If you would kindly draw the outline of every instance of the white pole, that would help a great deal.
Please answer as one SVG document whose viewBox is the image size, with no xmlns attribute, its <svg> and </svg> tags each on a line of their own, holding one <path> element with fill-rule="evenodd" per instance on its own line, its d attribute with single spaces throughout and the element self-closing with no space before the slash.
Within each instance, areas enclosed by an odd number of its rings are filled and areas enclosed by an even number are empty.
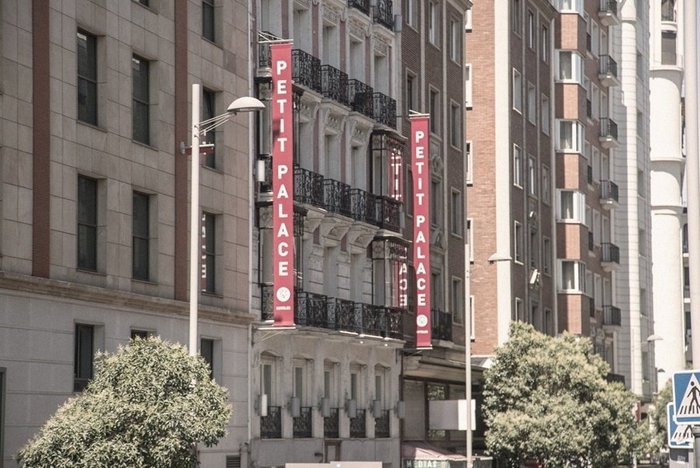
<svg viewBox="0 0 700 468">
<path fill-rule="evenodd" d="M 189 319 L 189 354 L 193 356 L 198 354 L 198 311 L 199 277 L 200 239 L 199 190 L 199 171 L 200 137 L 199 133 L 200 115 L 200 84 L 192 84 L 192 128 L 191 151 L 191 178 L 190 235 L 190 287 L 189 298 L 190 302 Z"/>
<path fill-rule="evenodd" d="M 473 453 L 472 426 L 474 423 L 472 420 L 472 376 L 471 355 L 472 315 L 470 293 L 470 263 L 471 259 L 470 250 L 470 244 L 465 244 L 465 279 L 464 283 L 465 301 L 464 327 L 465 331 L 465 396 L 467 404 L 466 421 L 466 468 L 473 468 L 472 451 Z M 465 229 L 465 238 L 470 233 Z M 465 206 L 467 198 L 465 189 Z M 467 223 L 465 218 L 465 227 Z"/>
<path fill-rule="evenodd" d="M 686 165 L 687 205 L 689 256 L 691 323 L 692 335 L 692 359 L 694 368 L 700 368 L 700 197 L 698 157 L 698 120 L 697 61 L 696 0 L 685 0 L 684 8 L 685 68 Z"/>
</svg>

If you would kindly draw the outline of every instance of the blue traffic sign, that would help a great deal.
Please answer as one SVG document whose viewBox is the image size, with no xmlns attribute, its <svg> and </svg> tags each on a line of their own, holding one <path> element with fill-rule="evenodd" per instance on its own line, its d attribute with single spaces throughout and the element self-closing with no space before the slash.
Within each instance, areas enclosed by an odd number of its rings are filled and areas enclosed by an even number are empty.
<svg viewBox="0 0 700 468">
<path fill-rule="evenodd" d="M 675 420 L 678 424 L 700 424 L 700 371 L 696 370 L 690 371 L 680 371 L 673 374 L 673 396 Z"/>
<path fill-rule="evenodd" d="M 677 424 L 674 417 L 674 403 L 667 403 L 667 434 L 668 438 L 667 442 L 669 448 L 688 449 L 692 448 L 693 438 L 690 425 L 681 424 Z"/>
</svg>

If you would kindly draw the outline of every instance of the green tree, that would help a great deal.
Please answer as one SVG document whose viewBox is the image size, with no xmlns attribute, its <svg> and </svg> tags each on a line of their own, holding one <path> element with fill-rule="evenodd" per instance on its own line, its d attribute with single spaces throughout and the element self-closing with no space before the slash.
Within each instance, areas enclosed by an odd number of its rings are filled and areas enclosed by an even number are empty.
<svg viewBox="0 0 700 468">
<path fill-rule="evenodd" d="M 227 402 L 227 390 L 218 385 L 211 379 L 208 364 L 200 357 L 191 357 L 183 346 L 165 342 L 157 338 L 134 340 L 114 354 L 97 354 L 95 377 L 81 394 L 67 401 L 28 444 L 18 454 L 18 460 L 23 467 L 147 467 L 190 468 L 195 460 L 194 447 L 197 442 L 210 447 L 223 437 L 232 410 Z"/>
<path fill-rule="evenodd" d="M 620 384 L 606 382 L 609 366 L 594 352 L 588 339 L 566 334 L 555 338 L 536 332 L 532 326 L 517 322 L 511 325 L 509 340 L 497 350 L 493 366 L 484 373 L 484 413 L 487 425 L 486 442 L 490 454 L 512 466 L 518 466 L 527 460 L 534 460 L 548 467 L 581 466 L 613 466 L 639 449 L 641 436 L 632 413 L 635 396 Z"/>
</svg>

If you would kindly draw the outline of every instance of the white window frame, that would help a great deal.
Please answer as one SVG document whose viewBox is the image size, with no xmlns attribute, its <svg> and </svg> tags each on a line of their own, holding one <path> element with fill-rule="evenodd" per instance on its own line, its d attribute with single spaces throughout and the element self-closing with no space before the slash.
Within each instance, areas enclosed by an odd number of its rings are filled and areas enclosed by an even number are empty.
<svg viewBox="0 0 700 468">
<path fill-rule="evenodd" d="M 514 254 L 513 256 L 514 262 L 521 265 L 524 264 L 523 255 L 524 257 L 524 228 L 522 224 L 518 221 L 514 221 L 514 233 L 513 237 L 514 241 L 513 250 Z"/>
<path fill-rule="evenodd" d="M 473 81 L 472 72 L 473 72 L 471 63 L 465 65 L 465 105 L 468 109 L 473 107 Z"/>
<path fill-rule="evenodd" d="M 559 292 L 570 293 L 585 293 L 585 283 L 586 271 L 587 271 L 585 263 L 579 261 L 559 259 L 558 262 L 559 263 L 558 288 Z M 564 288 L 564 264 L 573 264 L 573 288 Z"/>
<path fill-rule="evenodd" d="M 573 190 L 557 189 L 557 222 L 586 224 L 586 197 L 585 193 Z M 571 207 L 572 215 L 571 217 L 564 217 L 562 197 L 564 193 L 572 193 L 572 202 L 573 206 Z"/>
<path fill-rule="evenodd" d="M 541 191 L 542 195 L 542 202 L 548 205 L 551 204 L 551 173 L 550 169 L 548 165 L 542 165 L 541 169 L 542 177 Z"/>
<path fill-rule="evenodd" d="M 541 129 L 544 134 L 549 136 L 550 134 L 551 119 L 550 116 L 550 102 L 549 97 L 544 94 L 541 94 L 541 108 L 540 112 L 541 118 Z"/>
<path fill-rule="evenodd" d="M 518 145 L 514 144 L 512 153 L 513 171 L 513 184 L 518 187 L 522 189 L 522 165 L 523 167 L 522 158 L 522 149 Z"/>
<path fill-rule="evenodd" d="M 467 238 L 469 253 L 469 259 L 470 263 L 474 263 L 474 222 L 473 218 L 467 218 L 467 227 L 466 225 L 467 233 Z"/>
<path fill-rule="evenodd" d="M 465 180 L 467 185 L 473 185 L 473 140 L 466 140 L 465 143 L 466 168 L 467 174 L 466 172 Z"/>
<path fill-rule="evenodd" d="M 537 123 L 537 93 L 536 86 L 532 83 L 528 81 L 527 98 L 527 108 L 528 120 L 531 124 L 536 125 Z"/>
<path fill-rule="evenodd" d="M 512 108 L 518 112 L 522 114 L 523 102 L 523 87 L 522 76 L 520 72 L 514 68 L 512 70 Z"/>
<path fill-rule="evenodd" d="M 584 63 L 583 58 L 577 51 L 563 50 L 558 50 L 556 56 L 556 74 L 558 82 L 584 84 Z M 570 66 L 571 68 L 567 74 L 569 77 L 565 78 L 563 77 L 562 68 L 563 64 L 561 59 L 565 56 L 570 56 Z"/>
<path fill-rule="evenodd" d="M 536 45 L 537 41 L 536 38 L 537 24 L 536 13 L 529 9 L 527 10 L 528 16 L 528 47 L 531 49 L 536 49 Z"/>
<path fill-rule="evenodd" d="M 530 196 L 537 197 L 538 195 L 538 179 L 537 162 L 536 158 L 532 155 L 528 155 L 528 164 L 527 169 L 528 185 L 527 189 Z"/>
<path fill-rule="evenodd" d="M 472 9 L 471 7 L 466 10 L 465 15 L 465 31 L 470 32 L 472 31 Z"/>
<path fill-rule="evenodd" d="M 454 188 L 451 188 L 450 195 L 450 230 L 452 235 L 459 238 L 463 238 L 463 231 L 464 227 L 463 224 L 464 214 L 462 192 Z M 454 205 L 456 200 L 456 206 Z"/>
<path fill-rule="evenodd" d="M 556 147 L 557 151 L 570 153 L 571 152 L 583 154 L 584 150 L 585 126 L 580 122 L 576 120 L 561 120 L 557 119 Z M 571 147 L 565 147 L 563 144 L 562 131 L 563 127 L 568 125 L 571 125 Z"/>
<path fill-rule="evenodd" d="M 428 37 L 430 44 L 439 47 L 439 38 L 440 34 L 439 25 L 439 10 L 437 2 L 431 0 L 428 5 Z"/>
<path fill-rule="evenodd" d="M 584 13 L 584 0 L 558 0 L 558 6 L 559 12 L 566 13 L 571 13 L 571 12 L 579 14 L 583 17 Z"/>
</svg>

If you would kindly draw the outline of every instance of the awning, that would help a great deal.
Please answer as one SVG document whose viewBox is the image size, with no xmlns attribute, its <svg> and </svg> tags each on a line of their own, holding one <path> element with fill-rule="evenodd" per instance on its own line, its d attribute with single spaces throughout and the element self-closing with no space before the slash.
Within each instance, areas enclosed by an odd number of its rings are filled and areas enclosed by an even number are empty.
<svg viewBox="0 0 700 468">
<path fill-rule="evenodd" d="M 402 458 L 405 460 L 425 460 L 448 461 L 467 461 L 466 457 L 463 455 L 446 451 L 446 450 L 424 442 L 402 443 Z"/>
</svg>

